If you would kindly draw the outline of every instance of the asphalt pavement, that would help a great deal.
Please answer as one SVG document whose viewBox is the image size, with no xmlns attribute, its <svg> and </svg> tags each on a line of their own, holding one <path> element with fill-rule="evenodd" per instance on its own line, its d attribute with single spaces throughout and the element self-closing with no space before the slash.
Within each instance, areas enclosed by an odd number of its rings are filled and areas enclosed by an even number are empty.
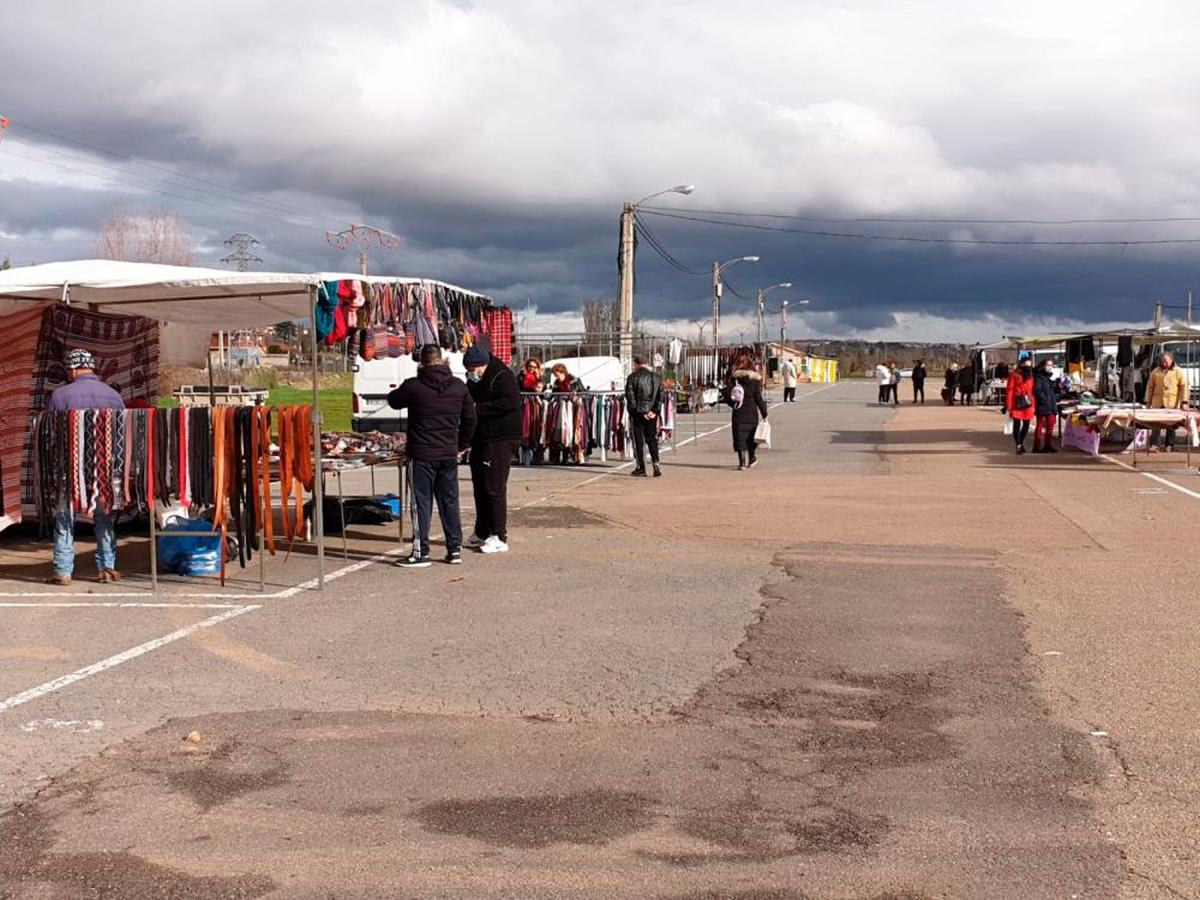
<svg viewBox="0 0 1200 900">
<path fill-rule="evenodd" d="M 0 622 L 0 803 L 0 897 L 758 898 L 1196 897 L 1197 701 L 1192 579 L 1173 559 L 1200 504 L 1200 484 L 1172 458 L 1151 476 L 1076 454 L 1016 458 L 993 410 L 875 405 L 873 385 L 804 386 L 799 403 L 772 407 L 775 443 L 753 471 L 737 472 L 724 414 L 683 420 L 662 479 L 633 479 L 620 466 L 515 470 L 511 554 L 399 572 L 394 528 L 356 531 L 323 594 L 306 588 L 315 563 L 304 549 L 270 564 L 267 591 L 247 572 L 229 588 L 173 582 L 152 595 L 144 581 L 52 592 L 34 584 L 41 547 L 0 537 Z"/>
</svg>

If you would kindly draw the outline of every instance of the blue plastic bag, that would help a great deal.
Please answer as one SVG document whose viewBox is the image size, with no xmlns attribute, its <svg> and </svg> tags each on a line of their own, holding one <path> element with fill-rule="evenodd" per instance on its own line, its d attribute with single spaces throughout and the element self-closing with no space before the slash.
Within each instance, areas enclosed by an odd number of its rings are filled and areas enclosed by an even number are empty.
<svg viewBox="0 0 1200 900">
<path fill-rule="evenodd" d="M 158 539 L 158 562 L 161 569 L 187 576 L 199 576 L 219 574 L 221 561 L 221 536 L 219 532 L 213 532 L 211 523 L 198 519 L 173 519 L 167 525 L 167 530 L 197 532 L 196 536 L 161 535 Z"/>
</svg>

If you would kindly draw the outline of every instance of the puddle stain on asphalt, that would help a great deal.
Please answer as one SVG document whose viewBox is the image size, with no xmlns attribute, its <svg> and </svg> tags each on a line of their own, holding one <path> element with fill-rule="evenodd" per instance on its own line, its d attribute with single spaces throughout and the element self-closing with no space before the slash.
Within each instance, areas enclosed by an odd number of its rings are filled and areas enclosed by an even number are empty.
<svg viewBox="0 0 1200 900">
<path fill-rule="evenodd" d="M 53 851 L 54 834 L 39 812 L 18 808 L 0 818 L 0 897 L 15 897 L 27 889 L 34 896 L 45 896 L 44 886 L 58 886 L 75 898 L 119 897 L 123 900 L 191 900 L 198 897 L 219 897 L 225 900 L 253 900 L 274 891 L 277 886 L 273 879 L 261 875 L 197 876 L 147 860 L 126 851 L 66 852 Z"/>
<path fill-rule="evenodd" d="M 566 795 L 547 795 L 528 797 L 496 797 L 473 800 L 446 800 L 426 805 L 418 811 L 415 818 L 430 831 L 465 836 L 496 845 L 526 848 L 541 848 L 560 843 L 573 844 L 601 844 L 648 827 L 652 820 L 653 802 L 637 794 L 602 790 L 592 790 Z"/>
</svg>

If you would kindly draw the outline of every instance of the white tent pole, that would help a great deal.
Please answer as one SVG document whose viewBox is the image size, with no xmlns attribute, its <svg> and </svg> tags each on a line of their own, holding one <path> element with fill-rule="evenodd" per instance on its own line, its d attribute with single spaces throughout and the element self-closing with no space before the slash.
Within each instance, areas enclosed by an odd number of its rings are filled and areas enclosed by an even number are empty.
<svg viewBox="0 0 1200 900">
<path fill-rule="evenodd" d="M 312 418 L 314 465 L 313 510 L 312 516 L 317 546 L 318 590 L 323 591 L 325 579 L 325 541 L 323 515 L 322 453 L 321 439 L 322 419 L 319 402 L 319 376 L 317 359 L 318 343 L 316 323 L 317 286 L 309 285 L 310 305 L 310 324 L 311 342 L 310 346 L 312 374 L 313 410 Z"/>
</svg>

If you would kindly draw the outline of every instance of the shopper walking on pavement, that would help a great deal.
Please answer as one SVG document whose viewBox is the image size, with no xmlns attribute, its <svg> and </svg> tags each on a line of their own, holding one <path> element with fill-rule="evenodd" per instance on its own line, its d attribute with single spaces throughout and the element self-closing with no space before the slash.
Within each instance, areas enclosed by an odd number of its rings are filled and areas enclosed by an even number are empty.
<svg viewBox="0 0 1200 900">
<path fill-rule="evenodd" d="M 520 444 L 522 432 L 522 402 L 516 376 L 504 363 L 482 347 L 474 345 L 465 352 L 463 362 L 467 372 L 468 390 L 475 405 L 477 421 L 471 445 L 470 462 L 476 517 L 474 530 L 463 545 L 469 549 L 477 549 L 486 554 L 508 552 L 507 509 L 507 485 L 512 464 Z"/>
<path fill-rule="evenodd" d="M 891 375 L 890 386 L 890 398 L 893 405 L 898 405 L 899 388 L 902 378 L 901 371 L 894 361 L 888 364 Z"/>
<path fill-rule="evenodd" d="M 120 395 L 96 376 L 97 363 L 93 355 L 85 349 L 74 349 L 67 354 L 64 361 L 69 381 L 54 391 L 46 405 L 49 412 L 65 412 L 73 410 L 125 410 L 125 405 Z M 74 541 L 75 513 L 71 498 L 63 499 L 57 510 L 54 524 L 53 573 L 46 581 L 51 584 L 70 585 L 73 575 L 75 555 Z M 114 583 L 122 577 L 116 567 L 116 543 L 113 511 L 98 502 L 93 515 L 98 581 Z"/>
<path fill-rule="evenodd" d="M 1057 452 L 1052 443 L 1055 425 L 1057 419 L 1059 392 L 1053 372 L 1054 363 L 1053 359 L 1046 359 L 1039 365 L 1034 374 L 1034 392 L 1036 423 L 1035 427 L 1033 453 L 1053 453 Z"/>
<path fill-rule="evenodd" d="M 413 503 L 417 518 L 412 555 L 397 564 L 410 568 L 427 567 L 431 564 L 429 540 L 433 505 L 436 500 L 445 538 L 447 564 L 461 564 L 462 531 L 459 504 L 458 461 L 470 447 L 476 424 L 475 408 L 464 382 L 452 375 L 437 345 L 422 347 L 418 375 L 406 380 L 387 396 L 390 408 L 408 410 L 406 452 L 412 464 Z"/>
<path fill-rule="evenodd" d="M 634 369 L 626 379 L 625 388 L 626 406 L 633 435 L 636 465 L 630 475 L 643 477 L 647 475 L 645 464 L 645 451 L 648 446 L 654 477 L 661 477 L 662 473 L 659 464 L 658 428 L 663 399 L 663 386 L 661 381 L 641 357 L 633 357 Z"/>
<path fill-rule="evenodd" d="M 1007 384 L 1005 408 L 1013 420 L 1013 436 L 1016 447 L 1016 453 L 1020 455 L 1025 453 L 1025 442 L 1030 428 L 1030 424 L 1036 413 L 1036 402 L 1034 394 L 1034 378 L 1032 370 L 1032 360 L 1028 355 L 1021 359 L 1017 368 L 1010 376 Z"/>
<path fill-rule="evenodd" d="M 726 391 L 725 402 L 732 407 L 732 426 L 733 448 L 738 457 L 738 469 L 743 470 L 757 466 L 755 433 L 760 419 L 767 420 L 768 408 L 763 396 L 761 375 L 755 370 L 751 358 L 744 354 L 737 358 Z"/>
<path fill-rule="evenodd" d="M 923 360 L 918 359 L 915 363 L 913 368 L 911 377 L 913 386 L 913 403 L 915 404 L 919 402 L 923 405 L 925 401 L 925 392 L 924 385 L 928 372 Z"/>
<path fill-rule="evenodd" d="M 1188 409 L 1189 388 L 1185 375 L 1176 367 L 1173 354 L 1165 352 L 1160 355 L 1160 365 L 1151 373 L 1146 390 L 1146 404 L 1153 409 Z M 1162 448 L 1169 452 L 1173 450 L 1175 443 L 1175 428 L 1167 428 Z M 1159 435 L 1164 429 L 1154 428 L 1151 432 L 1150 451 L 1156 453 L 1159 449 Z"/>
<path fill-rule="evenodd" d="M 784 391 L 783 402 L 796 402 L 796 394 L 798 383 L 798 373 L 796 365 L 793 359 L 789 357 L 784 362 L 781 367 L 781 376 L 783 381 Z"/>
</svg>

